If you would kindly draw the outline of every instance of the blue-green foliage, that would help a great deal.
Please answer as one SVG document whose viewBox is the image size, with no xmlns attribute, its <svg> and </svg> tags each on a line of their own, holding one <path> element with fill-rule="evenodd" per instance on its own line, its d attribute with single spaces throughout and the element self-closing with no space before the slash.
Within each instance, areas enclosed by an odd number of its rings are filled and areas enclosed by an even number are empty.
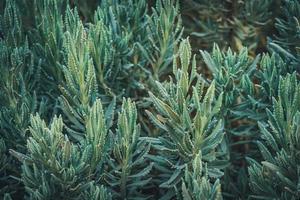
<svg viewBox="0 0 300 200">
<path fill-rule="evenodd" d="M 263 122 L 259 122 L 259 125 L 261 133 L 261 141 L 256 142 L 263 157 L 263 161 L 259 162 L 249 158 L 250 165 L 249 169 L 251 185 L 256 198 L 271 199 L 297 199 L 300 197 L 299 180 L 299 161 L 300 143 L 299 128 L 300 122 L 300 85 L 295 73 L 284 78 L 281 76 L 278 88 L 278 95 L 274 97 L 272 110 L 267 110 L 268 118 L 268 123 Z"/>
<path fill-rule="evenodd" d="M 299 67 L 300 60 L 299 56 L 300 32 L 299 33 L 300 27 L 299 23 L 300 19 L 300 2 L 296 0 L 284 0 L 282 7 L 282 13 L 276 20 L 275 26 L 278 33 L 275 37 L 269 40 L 269 45 L 272 50 L 282 55 L 287 63 L 289 63 L 292 65 L 288 67 L 291 71 L 296 70 L 299 72 Z"/>
<path fill-rule="evenodd" d="M 90 0 L 86 1 L 72 0 L 0 0 L 0 199 L 137 199 L 181 199 L 185 200 L 220 199 L 300 199 L 300 193 L 300 141 L 299 27 L 300 5 L 299 0 L 214 0 L 210 1 L 198 0 Z"/>
<path fill-rule="evenodd" d="M 171 198 L 174 194 L 174 188 L 181 192 L 181 180 L 184 175 L 185 165 L 189 169 L 194 159 L 197 159 L 196 164 L 201 156 L 203 162 L 207 163 L 206 179 L 203 184 L 207 184 L 209 178 L 220 178 L 223 173 L 219 170 L 226 166 L 226 161 L 222 161 L 220 157 L 223 153 L 217 149 L 223 138 L 223 121 L 218 116 L 222 103 L 223 94 L 221 94 L 217 98 L 215 92 L 215 82 L 211 83 L 206 92 L 204 92 L 205 84 L 196 70 L 196 63 L 195 58 L 191 61 L 191 48 L 188 39 L 181 41 L 179 49 L 178 56 L 180 64 L 177 61 L 177 57 L 174 58 L 173 69 L 175 80 L 171 80 L 164 83 L 156 82 L 159 91 L 157 96 L 149 92 L 150 100 L 154 105 L 156 111 L 151 113 L 147 111 L 149 118 L 162 132 L 160 137 L 155 141 L 154 147 L 159 155 L 151 158 L 157 162 L 154 166 L 160 174 L 159 174 L 157 182 L 160 182 L 160 187 L 168 190 L 163 198 Z M 198 176 L 202 176 L 201 170 L 195 179 L 201 188 L 202 182 Z M 192 68 L 190 74 L 188 71 L 190 64 L 191 63 Z M 206 198 L 211 194 L 203 194 Z M 208 184 L 208 191 L 210 191 L 210 184 Z M 217 192 L 212 189 L 212 193 Z"/>
</svg>

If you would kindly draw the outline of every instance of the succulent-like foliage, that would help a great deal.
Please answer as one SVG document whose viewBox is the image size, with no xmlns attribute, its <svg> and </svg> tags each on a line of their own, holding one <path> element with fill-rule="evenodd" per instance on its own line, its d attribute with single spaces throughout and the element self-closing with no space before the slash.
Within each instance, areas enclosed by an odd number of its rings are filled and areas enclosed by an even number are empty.
<svg viewBox="0 0 300 200">
<path fill-rule="evenodd" d="M 33 53 L 29 48 L 27 37 L 22 34 L 23 28 L 19 11 L 14 1 L 9 1 L 6 5 L 4 13 L 0 18 L 0 29 L 4 37 L 0 39 L 0 103 L 0 123 L 1 159 L 2 163 L 0 173 L 1 178 L 0 187 L 2 188 L 0 193 L 1 197 L 4 192 L 14 192 L 22 194 L 22 190 L 18 186 L 20 183 L 15 178 L 20 176 L 20 164 L 14 159 L 9 154 L 8 150 L 11 148 L 22 152 L 26 151 L 25 145 L 26 141 L 26 130 L 29 124 L 29 117 L 32 112 L 38 112 L 43 113 L 45 100 L 43 97 L 38 99 L 37 95 L 39 88 L 41 70 L 40 66 L 34 63 L 34 57 Z"/>
<path fill-rule="evenodd" d="M 211 72 L 216 84 L 217 91 L 222 92 L 224 97 L 221 109 L 221 116 L 225 119 L 225 130 L 227 133 L 225 140 L 226 144 L 224 149 L 227 153 L 226 157 L 230 160 L 230 165 L 226 168 L 223 187 L 225 192 L 231 196 L 243 195 L 243 191 L 247 190 L 247 181 L 242 181 L 247 179 L 245 169 L 241 166 L 244 161 L 244 154 L 250 153 L 245 150 L 240 150 L 245 148 L 244 138 L 253 135 L 256 124 L 248 119 L 248 113 L 244 111 L 251 110 L 251 103 L 248 96 L 253 96 L 255 89 L 252 81 L 259 59 L 258 55 L 254 60 L 249 56 L 247 48 L 243 48 L 238 54 L 229 49 L 223 53 L 216 44 L 211 54 L 206 51 L 201 51 L 202 56 L 206 65 Z M 235 185 L 231 185 L 232 179 L 240 180 L 242 183 Z"/>
<path fill-rule="evenodd" d="M 207 166 L 203 166 L 201 156 L 201 151 L 200 153 L 196 155 L 195 159 L 193 160 L 192 169 L 191 171 L 188 166 L 186 166 L 184 179 L 182 185 L 181 197 L 179 195 L 178 199 L 188 200 L 192 199 L 199 200 L 203 199 L 214 200 L 222 199 L 221 192 L 221 186 L 218 179 L 217 181 L 216 181 L 212 187 L 209 181 L 207 173 Z"/>
<path fill-rule="evenodd" d="M 61 65 L 65 79 L 65 81 L 61 87 L 62 94 L 60 100 L 64 114 L 68 116 L 68 120 L 72 123 L 73 129 L 72 133 L 74 138 L 76 133 L 76 132 L 84 130 L 82 125 L 86 114 L 87 114 L 89 106 L 94 102 L 97 97 L 97 83 L 95 70 L 92 59 L 89 52 L 89 47 L 88 34 L 84 28 L 82 23 L 76 10 L 74 12 L 68 8 L 65 21 L 66 31 L 64 36 L 63 47 L 65 51 L 65 65 Z"/>
<path fill-rule="evenodd" d="M 65 85 L 63 91 L 67 91 L 65 96 L 70 97 L 74 97 L 70 103 L 77 106 L 81 105 L 83 106 L 82 110 L 85 111 L 90 104 L 95 100 L 97 92 L 97 88 L 96 75 L 92 59 L 89 52 L 89 45 L 88 34 L 83 25 L 76 10 L 72 11 L 68 8 L 66 15 L 65 23 L 66 25 L 66 31 L 64 37 L 64 41 L 63 46 L 65 53 L 65 62 L 66 66 L 62 66 L 65 79 Z"/>
<path fill-rule="evenodd" d="M 28 140 L 27 145 L 29 154 L 17 157 L 24 162 L 23 167 L 23 173 L 22 177 L 29 198 L 34 199 L 48 199 L 69 197 L 67 199 L 82 199 L 82 195 L 86 193 L 94 195 L 96 199 L 101 199 L 103 195 L 108 197 L 96 183 L 99 175 L 103 173 L 102 166 L 107 156 L 109 148 L 109 141 L 107 136 L 108 132 L 105 126 L 104 114 L 101 103 L 98 99 L 91 108 L 86 122 L 86 130 L 85 139 L 78 144 L 71 142 L 66 135 L 63 134 L 63 122 L 61 117 L 54 117 L 49 128 L 44 121 L 38 116 L 31 116 L 31 125 L 30 130 L 31 136 Z"/>
<path fill-rule="evenodd" d="M 82 198 L 84 200 L 88 200 L 92 199 L 99 200 L 112 200 L 112 197 L 108 190 L 105 187 L 101 186 L 95 186 L 92 182 L 83 194 L 82 194 L 80 198 Z"/>
<path fill-rule="evenodd" d="M 257 82 L 250 82 L 254 90 L 251 94 L 246 93 L 248 100 L 248 108 L 245 108 L 244 111 L 240 112 L 239 111 L 240 115 L 246 116 L 251 119 L 258 121 L 259 120 L 267 120 L 267 116 L 266 109 L 271 109 L 272 105 L 273 105 L 272 98 L 278 95 L 278 86 L 280 81 L 280 77 L 286 75 L 288 71 L 288 67 L 287 65 L 278 54 L 273 53 L 272 55 L 266 54 L 263 55 L 261 60 L 259 64 L 260 69 L 255 71 L 254 78 Z"/>
<path fill-rule="evenodd" d="M 109 185 L 113 188 L 114 192 L 113 194 L 114 198 L 118 198 L 139 199 L 148 197 L 142 194 L 142 190 L 147 188 L 147 184 L 151 181 L 151 177 L 147 177 L 152 168 L 153 164 L 149 162 L 146 158 L 150 149 L 150 143 L 146 140 L 140 138 L 140 125 L 136 125 L 137 117 L 137 111 L 134 103 L 130 100 L 125 100 L 124 98 L 121 111 L 118 118 L 118 123 L 115 135 L 116 135 L 114 143 L 112 149 L 112 155 L 108 165 L 110 165 L 109 170 L 107 173 L 107 181 Z"/>
<path fill-rule="evenodd" d="M 0 199 L 177 199 L 299 199 L 299 125 L 300 121 L 299 96 L 299 22 L 300 4 L 298 0 L 210 0 L 85 0 L 2 0 L 0 4 Z"/>
<path fill-rule="evenodd" d="M 187 164 L 191 165 L 192 161 L 201 150 L 203 162 L 208 162 L 208 177 L 218 178 L 223 175 L 220 170 L 223 166 L 222 162 L 217 162 L 218 158 L 222 153 L 217 150 L 217 146 L 221 143 L 224 134 L 223 129 L 223 121 L 217 117 L 222 103 L 222 93 L 216 99 L 215 92 L 215 82 L 211 83 L 205 94 L 204 89 L 205 85 L 196 71 L 196 62 L 193 58 L 191 73 L 188 72 L 191 56 L 191 49 L 188 39 L 181 41 L 178 54 L 181 65 L 178 64 L 175 58 L 174 63 L 175 83 L 171 80 L 163 84 L 157 82 L 157 86 L 159 90 L 159 95 L 150 94 L 150 100 L 155 105 L 156 112 L 151 113 L 147 111 L 151 121 L 162 130 L 162 135 L 158 138 L 158 142 L 154 146 L 161 155 L 155 159 L 157 163 L 155 167 L 163 173 L 160 179 L 160 187 L 172 189 L 178 186 L 184 173 L 184 166 Z M 172 195 L 171 190 L 166 195 Z"/>
<path fill-rule="evenodd" d="M 45 82 L 49 84 L 53 84 L 53 80 L 57 83 L 62 82 L 62 71 L 59 67 L 59 63 L 62 61 L 63 37 L 64 29 L 63 14 L 66 7 L 66 1 L 47 0 L 39 1 L 35 1 L 31 0 L 26 4 L 32 3 L 32 5 L 28 5 L 29 9 L 28 8 L 29 12 L 34 12 L 33 21 L 35 29 L 31 30 L 33 34 L 30 34 L 30 40 L 33 46 L 33 50 L 35 54 L 36 62 L 40 62 L 43 68 Z"/>
<path fill-rule="evenodd" d="M 85 126 L 81 138 L 77 138 L 77 142 L 72 142 L 64 132 L 63 129 L 64 125 L 61 117 L 54 117 L 49 127 L 46 124 L 38 115 L 31 117 L 30 136 L 27 142 L 28 154 L 23 154 L 12 150 L 14 156 L 23 162 L 23 170 L 22 179 L 29 199 L 48 199 L 69 197 L 67 199 L 85 199 L 92 198 L 94 199 L 125 198 L 136 199 L 147 198 L 147 196 L 142 194 L 142 190 L 146 188 L 151 178 L 147 176 L 151 170 L 153 164 L 149 162 L 146 158 L 150 149 L 150 143 L 145 139 L 140 139 L 140 126 L 136 124 L 137 114 L 135 104 L 128 100 L 123 101 L 121 112 L 119 113 L 118 124 L 115 135 L 115 140 L 112 137 L 114 133 L 107 128 L 107 121 L 100 101 L 98 98 L 92 106 L 88 108 L 84 123 Z M 110 190 L 107 191 L 102 184 L 110 186 Z"/>
<path fill-rule="evenodd" d="M 261 199 L 297 199 L 300 197 L 299 182 L 299 156 L 296 156 L 300 153 L 299 144 L 300 105 L 300 86 L 299 82 L 296 78 L 296 73 L 280 79 L 278 90 L 278 97 L 274 97 L 274 105 L 272 111 L 268 110 L 268 123 L 259 122 L 259 126 L 262 134 L 261 139 L 257 144 L 263 157 L 263 161 L 259 162 L 252 159 L 248 159 L 251 165 L 249 170 L 251 185 L 254 193 L 253 197 Z"/>
<path fill-rule="evenodd" d="M 249 57 L 247 48 L 242 48 L 239 54 L 235 53 L 230 49 L 225 53 L 221 52 L 218 46 L 215 45 L 211 54 L 205 51 L 201 51 L 202 56 L 207 66 L 211 72 L 213 76 L 219 90 L 225 92 L 224 99 L 224 109 L 234 109 L 233 107 L 237 104 L 238 98 L 241 97 L 243 92 L 251 95 L 253 92 L 252 84 L 250 79 L 255 71 L 259 57 L 256 57 L 254 60 Z M 222 111 L 226 113 L 226 110 Z"/>
<path fill-rule="evenodd" d="M 177 44 L 182 34 L 181 19 L 179 15 L 179 7 L 178 3 L 173 5 L 171 0 L 165 1 L 156 1 L 156 9 L 152 9 L 152 15 L 147 17 L 149 22 L 146 28 L 147 37 L 149 37 L 147 42 L 149 47 L 145 48 L 138 43 L 138 45 L 144 56 L 151 67 L 155 79 L 161 77 L 167 73 L 171 71 L 167 69 L 173 59 L 173 55 L 175 50 L 174 48 Z M 148 71 L 144 66 L 143 68 Z"/>
<path fill-rule="evenodd" d="M 300 62 L 299 52 L 300 42 L 300 36 L 299 34 L 300 26 L 299 22 L 300 18 L 300 2 L 296 0 L 284 0 L 282 7 L 282 13 L 276 20 L 275 26 L 278 32 L 278 34 L 269 41 L 269 45 L 271 49 L 283 55 L 286 61 L 292 63 L 292 67 L 289 67 L 291 71 L 296 70 L 299 72 L 298 68 L 297 68 Z"/>
</svg>

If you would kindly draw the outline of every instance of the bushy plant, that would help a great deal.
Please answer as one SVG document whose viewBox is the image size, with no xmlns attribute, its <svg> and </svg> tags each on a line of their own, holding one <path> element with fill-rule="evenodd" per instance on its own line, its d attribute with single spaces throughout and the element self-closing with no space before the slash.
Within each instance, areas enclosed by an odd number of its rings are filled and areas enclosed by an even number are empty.
<svg viewBox="0 0 300 200">
<path fill-rule="evenodd" d="M 172 199 L 194 200 L 211 199 L 300 199 L 300 194 L 300 137 L 299 28 L 300 4 L 298 0 L 229 0 L 225 1 L 183 0 L 87 0 L 2 0 L 0 4 L 0 198 L 5 200 L 16 199 L 157 199 L 165 200 Z"/>
</svg>

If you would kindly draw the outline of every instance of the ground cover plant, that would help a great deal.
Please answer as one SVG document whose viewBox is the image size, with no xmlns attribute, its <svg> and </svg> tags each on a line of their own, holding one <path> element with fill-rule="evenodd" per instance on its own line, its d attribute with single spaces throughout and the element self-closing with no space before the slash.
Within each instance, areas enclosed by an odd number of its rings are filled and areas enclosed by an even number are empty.
<svg viewBox="0 0 300 200">
<path fill-rule="evenodd" d="M 261 199 L 296 200 L 300 198 L 300 0 L 150 0 L 1 0 L 0 5 L 0 199 L 50 199 L 100 199 L 162 199 L 202 200 L 237 199 Z"/>
</svg>

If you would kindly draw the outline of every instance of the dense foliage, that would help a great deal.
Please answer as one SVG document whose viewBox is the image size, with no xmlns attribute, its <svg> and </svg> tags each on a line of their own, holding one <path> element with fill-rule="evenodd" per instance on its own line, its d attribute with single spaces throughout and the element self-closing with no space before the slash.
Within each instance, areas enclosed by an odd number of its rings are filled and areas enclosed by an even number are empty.
<svg viewBox="0 0 300 200">
<path fill-rule="evenodd" d="M 0 7 L 0 199 L 16 199 L 158 199 L 209 200 L 228 199 L 275 199 L 296 200 L 300 198 L 300 0 L 151 0 L 2 0 Z"/>
</svg>

